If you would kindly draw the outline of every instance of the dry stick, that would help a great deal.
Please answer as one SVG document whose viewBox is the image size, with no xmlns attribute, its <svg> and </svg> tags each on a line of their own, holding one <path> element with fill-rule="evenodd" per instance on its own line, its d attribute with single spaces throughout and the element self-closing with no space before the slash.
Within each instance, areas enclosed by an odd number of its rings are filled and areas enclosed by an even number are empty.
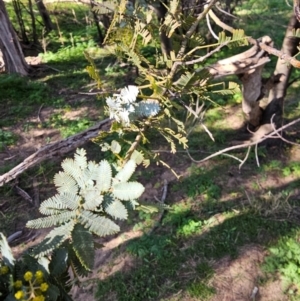
<svg viewBox="0 0 300 301">
<path fill-rule="evenodd" d="M 11 170 L 8 172 L 0 176 L 0 187 L 6 183 L 14 179 L 19 175 L 29 168 L 34 166 L 39 163 L 47 159 L 53 158 L 53 157 L 67 153 L 71 151 L 75 148 L 98 136 L 99 131 L 103 129 L 104 126 L 110 124 L 110 119 L 105 119 L 95 125 L 87 130 L 60 141 L 47 145 L 41 148 Z"/>
<path fill-rule="evenodd" d="M 279 136 L 278 135 L 277 131 L 278 132 L 290 127 L 291 126 L 300 122 L 300 118 L 297 119 L 281 127 L 262 137 L 257 141 L 252 142 L 244 144 L 240 144 L 235 146 L 229 147 L 219 151 L 201 160 L 194 160 L 193 158 L 193 162 L 198 163 L 202 163 L 212 158 L 222 154 L 227 155 L 229 154 L 223 154 L 226 152 L 237 149 L 249 147 L 256 145 L 260 143 L 269 138 L 276 138 L 276 137 L 281 139 L 283 137 Z M 191 157 L 190 154 L 187 151 L 187 153 L 191 159 Z M 275 133 L 277 135 L 274 137 Z M 237 160 L 240 161 L 240 159 Z"/>
<path fill-rule="evenodd" d="M 10 243 L 14 240 L 18 238 L 22 235 L 23 232 L 22 231 L 18 231 L 14 233 L 7 238 L 7 242 Z"/>
</svg>

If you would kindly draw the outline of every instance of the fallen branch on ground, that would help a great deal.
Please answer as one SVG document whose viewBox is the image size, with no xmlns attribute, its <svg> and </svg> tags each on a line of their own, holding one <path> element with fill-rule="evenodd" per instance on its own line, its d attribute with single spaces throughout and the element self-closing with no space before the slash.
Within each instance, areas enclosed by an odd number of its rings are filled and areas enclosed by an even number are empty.
<svg viewBox="0 0 300 301">
<path fill-rule="evenodd" d="M 110 124 L 110 119 L 105 119 L 87 130 L 60 141 L 47 145 L 41 148 L 15 167 L 8 172 L 0 176 L 0 187 L 12 180 L 22 173 L 26 170 L 47 159 L 53 158 L 53 157 L 67 153 L 80 146 L 87 142 L 89 140 L 96 137 L 98 135 L 99 131 L 103 129 L 106 125 Z"/>
</svg>

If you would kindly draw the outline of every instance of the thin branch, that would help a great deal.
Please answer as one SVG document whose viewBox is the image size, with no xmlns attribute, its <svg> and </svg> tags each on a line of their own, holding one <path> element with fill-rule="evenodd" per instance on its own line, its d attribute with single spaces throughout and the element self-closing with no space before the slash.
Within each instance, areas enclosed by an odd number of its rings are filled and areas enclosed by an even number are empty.
<svg viewBox="0 0 300 301">
<path fill-rule="evenodd" d="M 239 166 L 239 169 L 241 169 L 241 168 L 247 160 L 251 149 L 251 146 L 249 146 L 245 157 Z"/>
<path fill-rule="evenodd" d="M 278 57 L 279 58 L 285 61 L 293 66 L 297 68 L 300 68 L 300 61 L 299 61 L 295 58 L 287 54 L 268 45 L 262 41 L 259 41 L 253 38 L 249 37 L 247 39 L 251 44 L 256 45 L 258 44 L 260 48 L 268 53 Z M 229 31 L 229 32 L 233 33 L 234 29 L 234 28 L 228 25 L 223 22 L 216 16 L 212 10 L 209 10 L 208 15 L 213 19 L 216 24 L 225 30 Z"/>
<path fill-rule="evenodd" d="M 195 21 L 189 29 L 186 34 L 181 44 L 180 50 L 178 52 L 176 59 L 179 61 L 181 61 L 184 56 L 188 43 L 191 37 L 197 28 L 201 20 L 204 18 L 211 8 L 217 1 L 218 0 L 211 0 L 209 4 L 206 6 L 205 7 L 203 12 L 198 15 L 196 20 Z M 172 79 L 174 76 L 178 67 L 178 64 L 174 63 L 169 74 L 169 78 Z"/>
<path fill-rule="evenodd" d="M 245 143 L 241 144 L 226 148 L 215 153 L 201 160 L 193 161 L 197 163 L 202 163 L 212 158 L 222 154 L 225 155 L 224 153 L 225 153 L 232 150 L 244 148 L 252 146 L 260 143 L 269 138 L 280 138 L 281 140 L 281 136 L 278 136 L 278 132 L 290 127 L 291 126 L 300 122 L 300 118 L 299 118 L 295 120 L 266 135 L 260 138 L 259 140 L 250 142 L 251 143 Z M 275 137 L 273 136 L 276 135 Z"/>
<path fill-rule="evenodd" d="M 209 16 L 209 12 L 206 16 L 206 18 L 207 26 L 210 32 L 214 38 L 218 41 L 219 39 L 218 35 L 214 32 L 211 26 Z"/>
</svg>

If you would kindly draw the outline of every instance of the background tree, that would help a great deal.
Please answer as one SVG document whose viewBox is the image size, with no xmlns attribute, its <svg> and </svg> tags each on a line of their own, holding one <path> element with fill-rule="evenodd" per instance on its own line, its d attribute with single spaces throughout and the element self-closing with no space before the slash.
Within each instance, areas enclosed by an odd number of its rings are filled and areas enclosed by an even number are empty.
<svg viewBox="0 0 300 301">
<path fill-rule="evenodd" d="M 21 47 L 16 34 L 9 19 L 5 6 L 4 1 L 0 0 L 0 49 L 2 51 L 4 63 L 5 65 L 5 69 L 7 73 L 18 73 L 22 75 L 27 75 L 29 71 L 29 68 L 24 58 Z"/>
</svg>

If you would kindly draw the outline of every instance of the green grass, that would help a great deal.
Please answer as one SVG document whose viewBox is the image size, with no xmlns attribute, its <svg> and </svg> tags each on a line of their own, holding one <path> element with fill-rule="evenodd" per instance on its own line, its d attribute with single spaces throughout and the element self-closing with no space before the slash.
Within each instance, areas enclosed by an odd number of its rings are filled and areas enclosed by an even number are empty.
<svg viewBox="0 0 300 301">
<path fill-rule="evenodd" d="M 266 245 L 275 239 L 290 232 L 292 228 L 291 223 L 272 220 L 256 214 L 248 208 L 238 214 L 236 212 L 242 208 L 237 205 L 232 204 L 232 209 L 222 213 L 226 220 L 221 224 L 217 223 L 211 212 L 216 212 L 220 210 L 220 204 L 216 202 L 214 206 L 203 203 L 197 211 L 188 206 L 180 205 L 174 205 L 162 221 L 162 225 L 157 232 L 150 235 L 145 234 L 140 238 L 134 239 L 127 244 L 126 251 L 134 256 L 136 260 L 133 268 L 126 272 L 118 272 L 98 283 L 97 300 L 107 299 L 112 293 L 118 301 L 133 300 L 137 301 L 148 300 L 167 300 L 179 292 L 199 300 L 208 300 L 215 292 L 214 288 L 209 285 L 209 279 L 213 276 L 214 272 L 209 264 L 210 260 L 216 260 L 228 255 L 234 258 L 238 257 L 240 247 L 250 243 L 258 243 Z M 191 261 L 195 263 L 190 265 Z"/>
<path fill-rule="evenodd" d="M 283 281 L 283 289 L 288 296 L 295 297 L 295 301 L 300 299 L 299 285 L 300 281 L 300 262 L 299 258 L 300 254 L 300 236 L 299 229 L 294 231 L 288 236 L 281 237 L 277 243 L 273 245 L 269 248 L 269 255 L 265 259 L 263 269 L 266 273 L 266 277 L 273 277 L 277 272 Z"/>
</svg>

